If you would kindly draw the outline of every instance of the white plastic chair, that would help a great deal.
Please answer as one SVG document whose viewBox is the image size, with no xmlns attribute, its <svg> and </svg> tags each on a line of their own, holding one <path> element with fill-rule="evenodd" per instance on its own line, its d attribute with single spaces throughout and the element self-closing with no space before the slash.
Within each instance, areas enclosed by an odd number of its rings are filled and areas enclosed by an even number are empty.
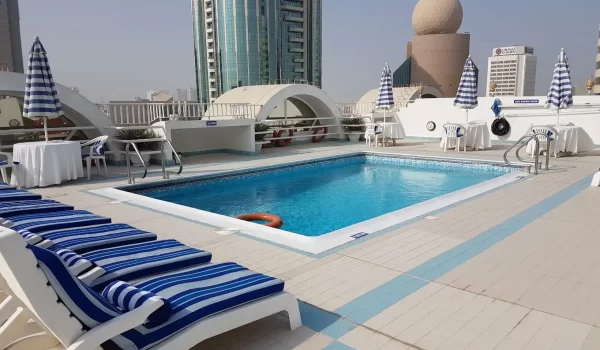
<svg viewBox="0 0 600 350">
<path fill-rule="evenodd" d="M 7 175 L 6 169 L 11 168 L 13 173 L 15 174 L 14 179 L 15 177 L 17 187 L 20 188 L 17 173 L 18 168 L 17 170 L 18 163 L 14 163 L 13 161 L 12 154 L 7 152 L 0 152 L 0 156 L 2 156 L 6 157 L 6 160 L 0 160 L 0 174 L 1 172 L 3 182 L 9 184 L 10 180 Z"/>
<path fill-rule="evenodd" d="M 531 127 L 531 133 L 536 134 L 539 141 L 539 155 L 541 155 L 543 151 L 550 152 L 546 148 L 548 137 L 550 140 L 550 147 L 552 146 L 552 142 L 556 142 L 559 135 L 558 131 L 554 128 L 546 125 L 537 125 Z M 554 157 L 557 158 L 558 156 L 558 150 L 556 144 L 554 146 Z M 535 149 L 533 149 L 531 153 L 531 157 L 534 158 L 535 154 Z"/>
<path fill-rule="evenodd" d="M 373 138 L 375 142 L 375 147 L 377 147 L 379 139 L 379 134 L 380 136 L 383 132 L 383 128 L 378 124 L 374 123 L 371 123 L 367 124 L 364 136 L 366 142 L 366 146 L 371 146 L 372 142 Z"/>
<path fill-rule="evenodd" d="M 98 175 L 100 174 L 100 163 L 101 159 L 104 163 L 104 167 L 107 178 L 108 176 L 108 172 L 104 150 L 104 146 L 108 139 L 108 136 L 100 136 L 89 141 L 81 145 L 82 149 L 82 159 L 86 161 L 87 173 L 88 180 L 92 179 L 91 178 L 91 166 L 92 160 L 96 160 L 96 167 Z M 87 153 L 85 153 L 83 148 L 87 147 L 89 145 L 89 149 Z"/>
<path fill-rule="evenodd" d="M 460 141 L 465 135 L 465 126 L 458 124 L 448 123 L 443 126 L 445 134 L 443 148 L 445 153 L 447 151 L 448 139 L 456 139 L 456 146 L 455 148 L 458 153 L 460 150 Z M 466 150 L 466 141 L 465 143 L 465 152 Z"/>
</svg>

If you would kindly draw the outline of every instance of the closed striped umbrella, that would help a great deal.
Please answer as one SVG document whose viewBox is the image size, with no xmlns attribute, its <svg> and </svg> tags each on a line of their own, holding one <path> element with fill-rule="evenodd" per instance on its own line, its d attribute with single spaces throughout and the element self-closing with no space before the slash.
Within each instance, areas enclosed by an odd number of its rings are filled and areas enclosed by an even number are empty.
<svg viewBox="0 0 600 350">
<path fill-rule="evenodd" d="M 58 118 L 64 114 L 57 93 L 55 85 L 49 64 L 47 54 L 37 35 L 30 50 L 28 64 L 23 112 L 23 116 L 32 119 L 44 118 L 44 129 L 46 142 L 48 140 L 47 119 Z"/>
<path fill-rule="evenodd" d="M 469 55 L 464 66 L 456 97 L 454 101 L 454 106 L 466 110 L 467 118 L 468 123 L 468 110 L 473 109 L 478 106 L 478 95 L 477 97 L 478 84 L 477 69 L 473 61 Z"/>
<path fill-rule="evenodd" d="M 391 70 L 387 62 L 386 63 L 383 70 L 381 75 L 380 84 L 377 97 L 375 108 L 384 110 L 384 134 L 386 126 L 386 111 L 394 107 L 393 85 L 392 81 Z"/>
<path fill-rule="evenodd" d="M 391 109 L 394 105 L 393 87 L 391 74 L 391 70 L 388 64 L 386 62 L 382 73 L 375 107 L 379 109 Z"/>
<path fill-rule="evenodd" d="M 561 49 L 557 61 L 555 65 L 553 77 L 548 95 L 547 96 L 545 107 L 556 111 L 557 115 L 557 120 L 556 125 L 558 126 L 559 121 L 560 109 L 567 109 L 573 105 L 572 86 L 569 67 L 568 60 L 565 50 Z"/>
</svg>

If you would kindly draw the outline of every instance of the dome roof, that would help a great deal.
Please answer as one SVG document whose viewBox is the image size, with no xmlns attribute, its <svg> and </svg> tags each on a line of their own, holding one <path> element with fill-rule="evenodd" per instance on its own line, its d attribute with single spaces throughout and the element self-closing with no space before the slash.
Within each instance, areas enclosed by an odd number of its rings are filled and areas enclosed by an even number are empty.
<svg viewBox="0 0 600 350">
<path fill-rule="evenodd" d="M 462 24 L 463 14 L 463 9 L 459 0 L 419 0 L 413 12 L 412 21 L 413 29 L 417 35 L 438 34 L 451 34 L 456 33 Z"/>
</svg>

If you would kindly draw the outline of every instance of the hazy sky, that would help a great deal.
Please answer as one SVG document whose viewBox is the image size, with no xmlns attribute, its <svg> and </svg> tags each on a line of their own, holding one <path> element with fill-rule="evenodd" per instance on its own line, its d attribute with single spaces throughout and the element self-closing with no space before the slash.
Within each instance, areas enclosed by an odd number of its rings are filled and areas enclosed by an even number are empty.
<svg viewBox="0 0 600 350">
<path fill-rule="evenodd" d="M 190 0 L 108 0 L 100 1 L 54 0 L 20 0 L 21 30 L 25 60 L 34 35 L 38 35 L 49 53 L 50 63 L 57 82 L 69 86 L 77 86 L 83 95 L 96 102 L 132 99 L 136 96 L 145 96 L 145 90 L 186 88 L 195 86 Z M 561 47 L 566 49 L 570 62 L 573 84 L 580 85 L 594 72 L 600 13 L 600 0 L 461 0 L 464 10 L 464 19 L 461 31 L 471 33 L 471 55 L 480 69 L 480 91 L 484 90 L 487 59 L 494 47 L 519 44 L 534 46 L 538 61 L 536 94 L 545 96 L 550 83 L 554 63 Z M 413 33 L 411 22 L 412 12 L 417 0 L 323 0 L 323 89 L 337 101 L 355 101 L 367 90 L 378 86 L 381 71 L 386 60 L 394 69 L 402 63 L 406 54 L 406 43 L 411 40 Z"/>
</svg>

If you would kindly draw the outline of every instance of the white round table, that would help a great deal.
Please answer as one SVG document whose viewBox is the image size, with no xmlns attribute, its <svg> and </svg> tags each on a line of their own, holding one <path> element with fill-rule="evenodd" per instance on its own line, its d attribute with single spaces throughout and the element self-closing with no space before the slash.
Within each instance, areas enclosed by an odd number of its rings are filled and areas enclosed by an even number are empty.
<svg viewBox="0 0 600 350">
<path fill-rule="evenodd" d="M 554 155 L 555 149 L 560 153 L 566 153 L 575 154 L 592 150 L 596 147 L 590 142 L 586 142 L 578 136 L 583 130 L 581 127 L 572 125 L 562 125 L 558 126 L 552 125 L 548 125 L 554 128 L 558 133 L 557 137 L 550 144 L 550 153 Z M 530 155 L 533 152 L 535 145 L 534 141 L 530 141 L 527 146 L 527 151 Z M 540 142 L 540 150 L 546 150 L 546 142 Z"/>
<path fill-rule="evenodd" d="M 489 148 L 491 148 L 491 141 L 490 132 L 486 122 L 472 122 L 468 124 L 461 123 L 457 123 L 464 126 L 466 130 L 466 134 L 461 141 L 461 147 L 469 147 L 474 150 L 479 150 Z M 448 148 L 456 148 L 456 143 L 455 139 L 448 139 Z M 443 135 L 440 144 L 440 148 L 444 148 L 444 142 L 446 138 L 446 134 L 444 129 L 442 128 Z"/>
<path fill-rule="evenodd" d="M 21 143 L 13 145 L 13 161 L 20 164 L 16 167 L 17 174 L 13 173 L 11 183 L 16 184 L 15 175 L 19 177 L 19 184 L 23 187 L 29 188 L 34 187 L 43 187 L 53 185 L 57 185 L 66 180 L 74 180 L 83 176 L 83 170 L 81 154 L 81 147 L 79 142 L 73 141 L 47 142 L 37 142 Z"/>
</svg>

